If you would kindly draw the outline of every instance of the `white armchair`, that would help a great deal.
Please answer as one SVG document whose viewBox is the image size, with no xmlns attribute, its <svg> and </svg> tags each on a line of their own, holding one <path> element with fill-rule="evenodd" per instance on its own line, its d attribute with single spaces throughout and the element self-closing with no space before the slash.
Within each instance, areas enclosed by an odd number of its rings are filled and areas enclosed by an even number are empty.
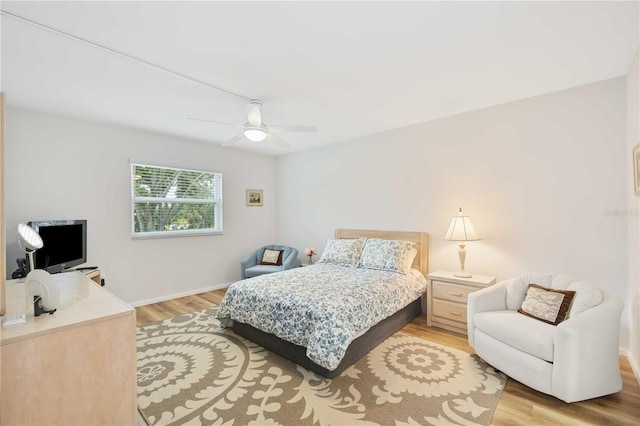
<svg viewBox="0 0 640 426">
<path fill-rule="evenodd" d="M 620 297 L 606 290 L 571 277 L 555 274 L 530 274 L 502 282 L 470 294 L 468 298 L 467 323 L 469 344 L 483 360 L 512 378 L 536 390 L 556 397 L 566 402 L 574 402 L 615 393 L 623 389 L 619 365 L 619 326 L 623 303 Z M 576 291 L 569 313 L 568 319 L 555 326 L 521 314 L 518 310 L 524 300 L 530 283 L 553 289 Z"/>
</svg>

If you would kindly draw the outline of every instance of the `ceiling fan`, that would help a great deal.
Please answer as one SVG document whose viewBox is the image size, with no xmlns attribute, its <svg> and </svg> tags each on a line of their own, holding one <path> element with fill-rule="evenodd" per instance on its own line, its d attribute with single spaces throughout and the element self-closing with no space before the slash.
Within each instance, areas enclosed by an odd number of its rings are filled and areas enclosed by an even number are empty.
<svg viewBox="0 0 640 426">
<path fill-rule="evenodd" d="M 271 142 L 281 147 L 286 148 L 290 146 L 287 142 L 274 135 L 274 133 L 291 132 L 317 132 L 316 126 L 298 125 L 286 125 L 268 126 L 262 122 L 262 118 L 261 111 L 262 101 L 253 98 L 248 105 L 247 114 L 247 122 L 243 125 L 222 122 L 206 119 L 194 118 L 188 117 L 192 120 L 202 121 L 236 127 L 245 129 L 222 145 L 226 146 L 233 145 L 245 138 L 251 141 L 258 142 L 266 139 Z"/>
</svg>

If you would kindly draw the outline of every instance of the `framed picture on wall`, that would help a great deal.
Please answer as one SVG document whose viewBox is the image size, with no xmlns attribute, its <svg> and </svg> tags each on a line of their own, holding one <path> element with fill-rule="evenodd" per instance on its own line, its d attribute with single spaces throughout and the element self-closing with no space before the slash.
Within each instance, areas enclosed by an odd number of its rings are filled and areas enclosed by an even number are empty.
<svg viewBox="0 0 640 426">
<path fill-rule="evenodd" d="M 640 197 L 640 143 L 634 147 L 633 152 L 634 177 L 635 189 L 635 195 Z"/>
<path fill-rule="evenodd" d="M 246 205 L 249 206 L 263 206 L 263 190 L 257 189 L 246 189 Z"/>
</svg>

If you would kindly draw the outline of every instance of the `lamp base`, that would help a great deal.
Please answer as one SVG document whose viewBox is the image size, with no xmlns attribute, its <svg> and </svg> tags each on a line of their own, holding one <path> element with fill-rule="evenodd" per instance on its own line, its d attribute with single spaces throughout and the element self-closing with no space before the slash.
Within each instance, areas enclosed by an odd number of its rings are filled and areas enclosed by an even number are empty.
<svg viewBox="0 0 640 426">
<path fill-rule="evenodd" d="M 463 271 L 454 273 L 455 278 L 456 277 L 465 278 L 471 278 L 472 276 L 472 274 Z"/>
</svg>

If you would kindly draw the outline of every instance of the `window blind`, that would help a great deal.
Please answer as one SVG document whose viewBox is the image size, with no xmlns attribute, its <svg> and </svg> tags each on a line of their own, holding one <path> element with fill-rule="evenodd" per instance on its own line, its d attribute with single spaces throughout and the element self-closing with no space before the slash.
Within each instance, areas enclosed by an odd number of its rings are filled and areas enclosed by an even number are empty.
<svg viewBox="0 0 640 426">
<path fill-rule="evenodd" d="M 131 167 L 132 221 L 132 237 L 155 237 L 222 233 L 222 173 L 138 164 L 133 163 Z"/>
</svg>

